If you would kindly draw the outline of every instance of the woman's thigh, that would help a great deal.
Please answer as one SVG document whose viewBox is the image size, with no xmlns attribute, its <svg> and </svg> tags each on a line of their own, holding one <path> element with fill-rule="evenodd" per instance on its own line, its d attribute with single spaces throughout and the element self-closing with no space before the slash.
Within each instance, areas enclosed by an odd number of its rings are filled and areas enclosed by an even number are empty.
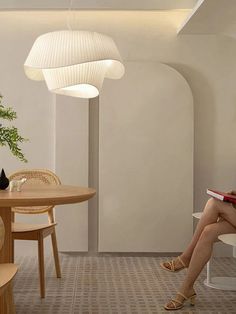
<svg viewBox="0 0 236 314">
<path fill-rule="evenodd" d="M 236 229 L 232 224 L 225 220 L 224 220 L 217 221 L 219 222 L 206 226 L 207 230 L 206 230 L 208 235 L 211 240 L 216 241 L 218 241 L 218 236 L 222 234 L 235 233 L 236 235 Z"/>
<path fill-rule="evenodd" d="M 217 200 L 216 203 L 220 216 L 221 217 L 225 220 L 227 221 L 236 228 L 236 208 L 230 203 L 224 202 Z"/>
</svg>

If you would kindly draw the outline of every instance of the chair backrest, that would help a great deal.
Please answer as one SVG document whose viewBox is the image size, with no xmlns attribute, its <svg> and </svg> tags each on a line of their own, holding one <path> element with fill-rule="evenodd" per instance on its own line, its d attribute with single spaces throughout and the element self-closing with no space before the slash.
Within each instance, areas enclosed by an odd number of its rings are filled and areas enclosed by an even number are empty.
<svg viewBox="0 0 236 314">
<path fill-rule="evenodd" d="M 44 185 L 60 185 L 61 183 L 59 178 L 52 172 L 48 170 L 42 169 L 33 169 L 29 170 L 24 170 L 18 171 L 14 173 L 9 176 L 9 180 L 21 180 L 22 178 L 26 178 L 27 180 L 22 187 L 23 190 L 25 186 Z M 12 211 L 16 213 L 27 214 L 38 214 L 47 212 L 51 210 L 54 206 L 33 206 L 29 207 L 16 207 L 12 208 Z"/>
<path fill-rule="evenodd" d="M 0 251 L 2 247 L 4 242 L 5 230 L 3 221 L 1 217 L 0 218 Z"/>
</svg>

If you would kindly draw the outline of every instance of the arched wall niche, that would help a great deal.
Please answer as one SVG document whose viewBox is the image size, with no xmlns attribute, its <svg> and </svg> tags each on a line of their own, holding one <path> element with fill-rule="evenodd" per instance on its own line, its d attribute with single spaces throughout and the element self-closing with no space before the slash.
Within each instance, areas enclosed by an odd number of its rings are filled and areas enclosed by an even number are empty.
<svg viewBox="0 0 236 314">
<path fill-rule="evenodd" d="M 99 252 L 175 252 L 182 251 L 192 235 L 193 189 L 193 99 L 190 87 L 182 75 L 170 66 L 155 62 L 126 62 L 126 72 L 124 78 L 115 82 L 106 79 L 99 100 L 99 237 Z"/>
</svg>

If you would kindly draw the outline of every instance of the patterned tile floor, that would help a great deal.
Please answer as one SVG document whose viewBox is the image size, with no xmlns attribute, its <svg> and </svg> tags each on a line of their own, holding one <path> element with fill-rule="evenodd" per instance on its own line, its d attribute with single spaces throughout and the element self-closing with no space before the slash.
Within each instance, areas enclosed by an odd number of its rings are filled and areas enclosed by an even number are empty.
<svg viewBox="0 0 236 314">
<path fill-rule="evenodd" d="M 60 254 L 63 278 L 57 280 L 54 275 L 54 267 L 52 258 L 46 258 L 46 298 L 42 301 L 39 296 L 38 283 L 38 272 L 37 259 L 32 257 L 17 258 L 16 262 L 20 267 L 15 282 L 14 292 L 17 314 L 98 314 L 111 314 L 130 313 L 134 314 L 169 313 L 163 309 L 163 305 L 174 293 L 183 279 L 185 271 L 174 274 L 160 269 L 159 262 L 164 258 L 156 257 L 123 257 L 107 256 L 91 257 Z M 197 298 L 195 307 L 186 306 L 177 312 L 184 314 L 190 313 L 209 314 L 236 314 L 236 292 L 215 290 L 204 286 L 203 282 L 206 272 L 204 269 L 196 285 Z M 214 258 L 213 273 L 219 276 L 223 275 L 236 276 L 236 261 L 232 258 Z"/>
</svg>

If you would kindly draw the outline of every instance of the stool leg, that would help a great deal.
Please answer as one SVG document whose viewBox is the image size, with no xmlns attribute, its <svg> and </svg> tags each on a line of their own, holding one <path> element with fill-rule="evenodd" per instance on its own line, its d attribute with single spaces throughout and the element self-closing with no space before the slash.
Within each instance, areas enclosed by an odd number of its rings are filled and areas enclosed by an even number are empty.
<svg viewBox="0 0 236 314">
<path fill-rule="evenodd" d="M 206 281 L 207 279 L 207 284 L 210 284 L 211 282 L 211 259 L 210 259 L 207 264 L 207 278 Z"/>
</svg>

